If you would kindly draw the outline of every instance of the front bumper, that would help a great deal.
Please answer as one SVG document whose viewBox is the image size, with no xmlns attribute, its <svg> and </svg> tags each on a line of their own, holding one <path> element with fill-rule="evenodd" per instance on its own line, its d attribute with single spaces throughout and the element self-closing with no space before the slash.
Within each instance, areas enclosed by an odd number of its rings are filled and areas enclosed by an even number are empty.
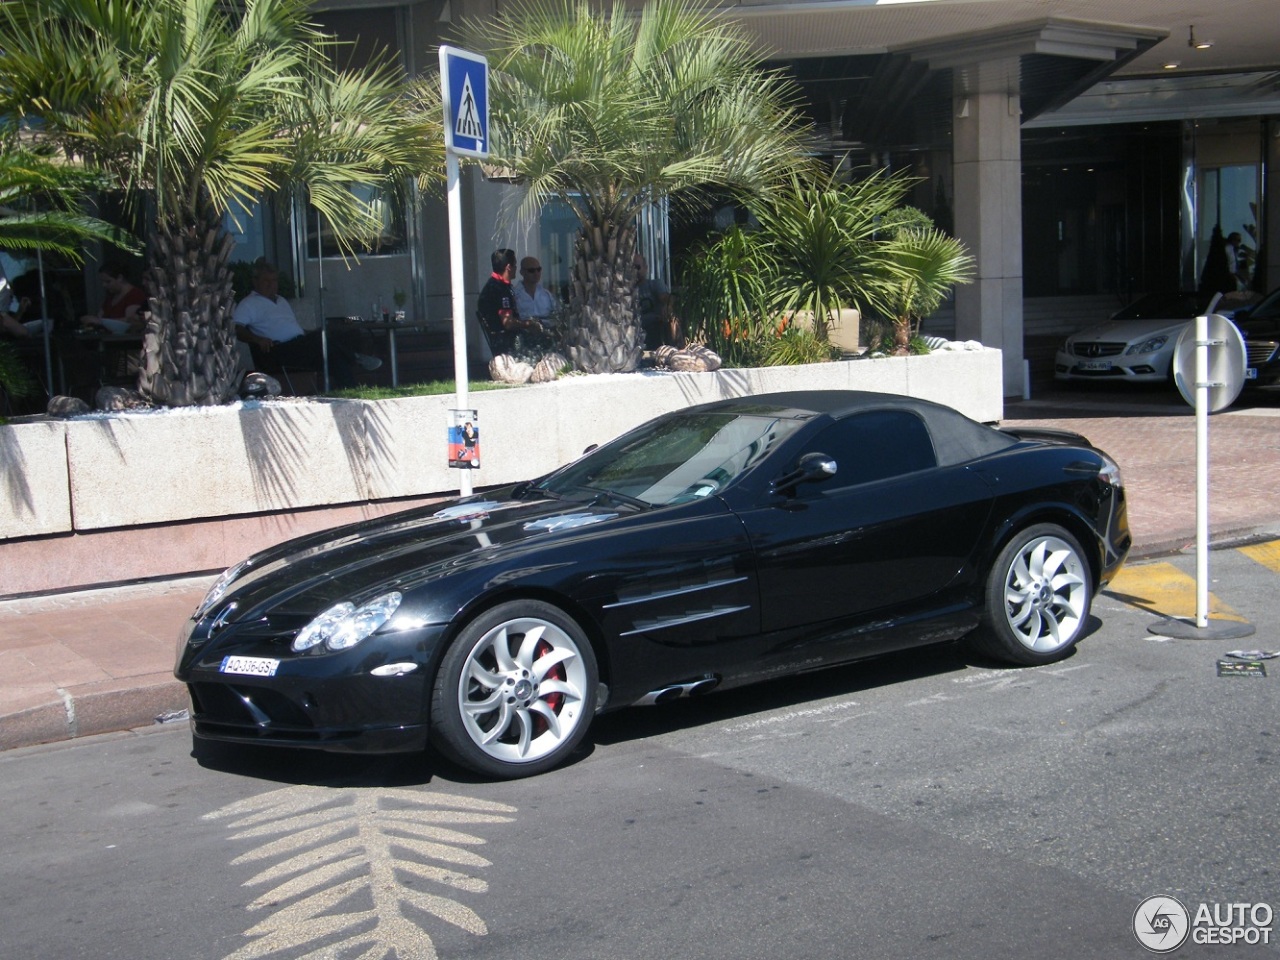
<svg viewBox="0 0 1280 960">
<path fill-rule="evenodd" d="M 427 744 L 430 692 L 444 625 L 387 634 L 376 634 L 349 650 L 313 655 L 283 653 L 289 648 L 280 639 L 219 637 L 193 646 L 183 645 L 175 675 L 187 684 L 191 700 L 191 728 L 196 737 L 230 742 L 299 747 L 338 752 L 385 753 L 421 750 Z M 226 657 L 236 655 L 279 660 L 275 676 L 252 676 L 222 672 Z M 380 667 L 387 675 L 374 673 Z"/>
<path fill-rule="evenodd" d="M 1172 353 L 1165 351 L 1135 355 L 1121 354 L 1100 359 L 1084 358 L 1059 350 L 1055 356 L 1054 376 L 1057 381 L 1119 381 L 1141 383 L 1159 383 L 1168 380 Z"/>
<path fill-rule="evenodd" d="M 1280 341 L 1255 337 L 1246 342 L 1247 361 L 1245 386 L 1265 386 L 1280 382 Z"/>
</svg>

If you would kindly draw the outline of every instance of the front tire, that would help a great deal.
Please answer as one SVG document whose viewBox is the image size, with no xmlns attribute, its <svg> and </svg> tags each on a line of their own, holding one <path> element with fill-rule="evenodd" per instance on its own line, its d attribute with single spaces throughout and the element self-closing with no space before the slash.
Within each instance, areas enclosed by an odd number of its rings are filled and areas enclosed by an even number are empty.
<svg viewBox="0 0 1280 960">
<path fill-rule="evenodd" d="M 484 776 L 511 779 L 539 774 L 560 764 L 582 741 L 594 716 L 598 672 L 593 650 L 578 624 L 560 609 L 542 601 L 522 600 L 504 603 L 484 613 L 467 625 L 447 650 L 433 686 L 431 723 L 436 746 L 454 761 Z"/>
<path fill-rule="evenodd" d="M 1001 551 L 989 573 L 981 624 L 971 637 L 971 645 L 980 652 L 1002 660 L 1025 665 L 1038 665 L 1056 661 L 1067 655 L 1079 639 L 1088 620 L 1092 600 L 1091 573 L 1079 543 L 1070 533 L 1054 524 L 1039 524 L 1018 532 Z"/>
</svg>

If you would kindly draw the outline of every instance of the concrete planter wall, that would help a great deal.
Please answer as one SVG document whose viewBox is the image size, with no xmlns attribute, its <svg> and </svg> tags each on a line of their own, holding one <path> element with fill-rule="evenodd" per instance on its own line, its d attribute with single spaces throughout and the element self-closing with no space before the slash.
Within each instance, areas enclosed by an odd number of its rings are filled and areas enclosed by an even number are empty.
<svg viewBox="0 0 1280 960">
<path fill-rule="evenodd" d="M 445 431 L 452 395 L 380 401 L 322 401 L 132 414 L 0 426 L 0 559 L 6 572 L 0 596 L 215 569 L 283 537 L 453 494 L 460 478 L 445 462 Z M 483 467 L 471 475 L 476 486 L 496 485 L 539 475 L 579 455 L 588 444 L 602 442 L 662 412 L 725 397 L 800 389 L 859 389 L 919 396 L 949 404 L 977 420 L 997 421 L 1003 412 L 1000 352 L 983 350 L 910 357 L 693 374 L 644 374 L 566 378 L 554 383 L 471 394 L 469 405 L 478 410 Z"/>
</svg>

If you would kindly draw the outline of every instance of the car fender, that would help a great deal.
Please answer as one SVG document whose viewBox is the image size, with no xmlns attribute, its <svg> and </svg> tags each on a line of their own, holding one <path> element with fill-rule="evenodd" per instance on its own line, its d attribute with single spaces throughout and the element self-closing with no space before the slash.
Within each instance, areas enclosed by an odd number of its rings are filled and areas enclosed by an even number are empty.
<svg viewBox="0 0 1280 960">
<path fill-rule="evenodd" d="M 989 570 L 1002 549 L 1017 532 L 1039 523 L 1051 523 L 1061 527 L 1071 533 L 1081 545 L 1089 562 L 1093 589 L 1098 588 L 1104 563 L 1106 548 L 1102 539 L 1093 529 L 1084 513 L 1078 506 L 1066 500 L 1025 506 L 1016 510 L 995 527 L 982 559 L 980 568 L 984 575 Z"/>
</svg>

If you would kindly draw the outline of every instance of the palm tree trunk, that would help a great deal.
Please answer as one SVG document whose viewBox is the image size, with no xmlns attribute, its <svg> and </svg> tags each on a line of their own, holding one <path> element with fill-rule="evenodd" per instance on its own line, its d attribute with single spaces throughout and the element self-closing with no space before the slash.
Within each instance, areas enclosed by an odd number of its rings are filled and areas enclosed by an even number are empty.
<svg viewBox="0 0 1280 960">
<path fill-rule="evenodd" d="M 893 323 L 895 355 L 902 356 L 910 355 L 910 343 L 912 335 L 912 317 L 908 315 L 902 315 L 895 318 Z"/>
<path fill-rule="evenodd" d="M 235 243 L 212 208 L 206 206 L 202 216 L 183 223 L 165 219 L 158 223 L 146 282 L 151 298 L 151 316 L 144 333 L 142 362 L 138 390 L 149 400 L 165 406 L 218 405 L 235 398 L 242 373 L 233 324 L 234 294 L 227 263 Z"/>
<path fill-rule="evenodd" d="M 637 368 L 642 351 L 642 331 L 636 311 L 634 266 L 636 231 L 634 225 L 619 226 L 613 222 L 584 228 L 576 243 L 571 294 L 570 315 L 566 346 L 570 358 L 577 368 L 589 373 L 631 372 Z"/>
</svg>

